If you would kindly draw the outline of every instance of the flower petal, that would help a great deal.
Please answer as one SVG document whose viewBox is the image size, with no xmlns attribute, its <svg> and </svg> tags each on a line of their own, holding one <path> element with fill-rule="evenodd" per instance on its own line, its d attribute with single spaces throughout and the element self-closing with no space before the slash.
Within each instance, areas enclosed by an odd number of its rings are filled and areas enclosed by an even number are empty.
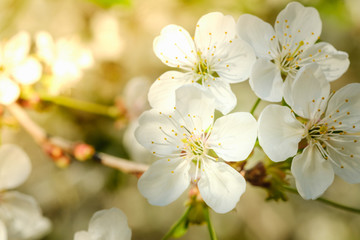
<svg viewBox="0 0 360 240">
<path fill-rule="evenodd" d="M 98 240 L 92 236 L 89 232 L 85 231 L 79 231 L 77 232 L 76 232 L 74 236 L 74 240 Z"/>
<path fill-rule="evenodd" d="M 304 47 L 313 45 L 320 35 L 322 26 L 322 23 L 318 12 L 315 8 L 311 7 L 305 7 L 297 2 L 292 2 L 287 5 L 285 9 L 281 11 L 278 15 L 275 23 L 275 27 L 276 35 L 282 45 L 283 46 L 287 46 L 288 43 L 290 49 L 296 49 L 301 41 L 303 41 Z"/>
<path fill-rule="evenodd" d="M 215 212 L 220 213 L 226 213 L 232 210 L 236 205 L 239 200 L 241 195 L 245 192 L 246 186 L 246 182 L 242 175 L 230 166 L 225 163 L 221 162 L 215 162 L 211 160 L 203 161 L 201 168 L 202 168 L 201 177 L 198 183 L 199 190 L 202 197 L 207 205 L 212 208 Z"/>
<path fill-rule="evenodd" d="M 197 23 L 197 26 L 195 32 L 194 40 L 196 44 L 197 49 L 201 51 L 203 55 L 208 55 L 212 53 L 216 53 L 216 47 L 223 44 L 228 42 L 234 38 L 236 33 L 235 30 L 235 22 L 232 16 L 228 15 L 224 16 L 221 12 L 213 12 L 205 15 L 201 17 Z"/>
<path fill-rule="evenodd" d="M 189 130 L 200 131 L 206 131 L 213 122 L 215 109 L 214 106 L 214 99 L 205 92 L 202 87 L 197 84 L 192 85 L 184 86 L 176 90 L 176 110 L 174 114 L 179 122 L 181 124 L 185 125 Z"/>
<path fill-rule="evenodd" d="M 216 55 L 216 59 L 221 59 L 221 61 L 215 60 L 213 67 L 222 80 L 231 83 L 235 83 L 244 81 L 248 79 L 251 73 L 252 67 L 256 60 L 256 57 L 254 51 L 250 45 L 246 42 L 242 40 L 238 39 L 234 39 L 222 47 L 221 52 Z"/>
<path fill-rule="evenodd" d="M 0 190 L 10 189 L 15 188 L 22 184 L 27 179 L 30 174 L 31 170 L 31 163 L 29 158 L 25 152 L 20 148 L 15 145 L 9 144 L 5 144 L 0 147 Z"/>
<path fill-rule="evenodd" d="M 175 71 L 168 71 L 162 75 L 154 82 L 150 88 L 148 95 L 148 99 L 151 107 L 155 108 L 163 112 L 169 113 L 174 109 L 176 101 L 175 90 L 184 85 L 192 82 L 193 78 L 193 73 L 183 73 Z"/>
<path fill-rule="evenodd" d="M 296 119 L 294 115 L 288 107 L 275 105 L 268 105 L 261 113 L 258 121 L 259 123 L 258 137 L 260 146 L 261 146 L 266 154 L 272 161 L 277 162 L 283 161 L 290 157 L 295 155 L 298 150 L 298 144 L 303 137 L 305 130 L 302 124 Z"/>
<path fill-rule="evenodd" d="M 9 191 L 2 194 L 1 198 L 0 213 L 0 219 L 7 225 L 8 235 L 9 239 L 39 239 L 43 236 L 48 233 L 51 228 L 51 224 L 49 220 L 42 216 L 41 210 L 38 204 L 34 198 L 30 196 L 17 192 L 13 191 Z"/>
<path fill-rule="evenodd" d="M 305 59 L 299 63 L 302 64 L 300 65 L 315 62 L 319 64 L 326 77 L 327 81 L 332 81 L 338 79 L 348 69 L 350 62 L 348 58 L 348 53 L 341 51 L 337 51 L 333 46 L 328 43 L 321 42 L 312 46 L 304 51 L 301 55 Z"/>
<path fill-rule="evenodd" d="M 14 102 L 19 98 L 20 94 L 20 89 L 18 85 L 14 82 L 8 78 L 4 76 L 0 76 L 0 104 L 8 105 Z"/>
<path fill-rule="evenodd" d="M 277 54 L 277 47 L 278 41 L 274 38 L 275 32 L 272 26 L 259 18 L 255 16 L 248 14 L 244 14 L 239 17 L 236 28 L 238 35 L 244 40 L 251 45 L 254 49 L 256 54 L 259 58 L 272 59 L 272 55 Z"/>
<path fill-rule="evenodd" d="M 175 25 L 168 25 L 162 29 L 160 35 L 154 39 L 153 46 L 154 51 L 157 57 L 164 63 L 169 66 L 174 67 L 180 67 L 188 69 L 193 67 L 197 61 L 197 55 L 194 43 L 189 33 L 183 28 L 179 26 Z"/>
<path fill-rule="evenodd" d="M 187 162 L 187 160 L 181 158 L 175 159 L 169 159 L 159 160 L 152 164 L 148 170 L 141 176 L 138 182 L 138 188 L 141 194 L 146 198 L 147 198 L 150 204 L 160 206 L 164 206 L 169 204 L 177 199 L 188 187 L 190 183 L 191 178 L 189 174 L 190 163 Z"/>
<path fill-rule="evenodd" d="M 5 224 L 0 220 L 0 240 L 5 240 L 9 239 L 7 237 L 7 232 Z"/>
<path fill-rule="evenodd" d="M 31 42 L 29 33 L 22 31 L 21 31 L 11 38 L 5 43 L 4 50 L 4 64 L 8 67 L 12 68 L 11 67 L 15 66 L 24 60 L 27 56 L 29 52 Z"/>
<path fill-rule="evenodd" d="M 36 34 L 35 39 L 36 43 L 36 47 L 37 47 L 36 52 L 39 57 L 49 65 L 51 65 L 55 59 L 55 45 L 54 41 L 52 37 L 48 32 L 42 31 L 37 33 Z"/>
<path fill-rule="evenodd" d="M 131 240 L 131 229 L 128 227 L 126 215 L 120 210 L 116 208 L 110 208 L 112 209 L 103 210 L 96 212 L 91 219 L 89 224 L 89 228 L 88 232 L 91 237 L 93 237 L 89 239 L 95 239 L 118 240 Z M 80 232 L 80 237 L 85 236 L 84 234 Z"/>
<path fill-rule="evenodd" d="M 336 127 L 346 128 L 346 131 L 355 133 L 359 133 L 360 129 L 360 83 L 352 83 L 347 85 L 339 90 L 330 98 L 326 112 L 326 116 L 332 115 L 332 124 Z M 337 123 L 333 122 L 337 119 Z M 341 126 L 338 125 L 342 122 Z"/>
<path fill-rule="evenodd" d="M 274 102 L 280 102 L 283 96 L 283 82 L 280 70 L 276 66 L 276 65 L 269 61 L 265 59 L 260 58 L 255 62 L 250 78 L 249 83 L 252 89 L 257 96 L 262 99 L 267 101 Z"/>
<path fill-rule="evenodd" d="M 334 172 L 332 167 L 329 161 L 325 160 L 322 156 L 320 152 L 315 145 L 308 145 L 301 154 L 294 157 L 291 168 L 291 171 L 296 181 L 296 186 L 300 195 L 305 199 L 315 199 L 322 195 L 325 191 L 332 183 L 334 179 Z"/>
<path fill-rule="evenodd" d="M 207 87 L 205 87 L 208 92 L 214 97 L 215 101 L 215 108 L 222 112 L 224 114 L 226 114 L 233 110 L 236 105 L 237 101 L 236 97 L 232 91 L 230 86 L 229 84 L 218 79 L 212 81 L 211 82 L 210 80 Z"/>
<path fill-rule="evenodd" d="M 326 99 L 328 98 L 330 91 L 330 85 L 318 64 L 314 63 L 313 64 L 309 64 L 301 68 L 297 74 L 291 87 L 291 91 L 292 101 L 288 104 L 292 103 L 291 108 L 300 116 L 308 119 L 312 119 L 316 116 L 314 115 L 323 113 L 326 106 Z"/>
<path fill-rule="evenodd" d="M 172 121 L 168 115 L 161 113 L 154 109 L 142 113 L 139 119 L 139 127 L 136 129 L 135 134 L 136 140 L 143 146 L 154 154 L 167 155 L 172 153 L 178 150 L 177 146 L 183 146 L 180 137 L 180 132 L 184 131 L 178 126 L 174 125 Z"/>
<path fill-rule="evenodd" d="M 226 161 L 240 161 L 246 159 L 252 151 L 257 137 L 257 123 L 254 117 L 250 113 L 244 112 L 237 112 L 222 117 L 216 120 L 216 121 L 211 132 L 211 134 L 208 140 L 209 147 L 215 151 L 217 155 Z"/>
<path fill-rule="evenodd" d="M 360 183 L 360 161 L 358 160 L 360 156 L 360 148 L 358 143 L 350 142 L 327 141 L 333 147 L 328 147 L 327 150 L 332 160 L 331 163 L 336 175 L 340 176 L 343 179 L 349 183 Z"/>
<path fill-rule="evenodd" d="M 38 81 L 40 78 L 42 74 L 42 67 L 40 63 L 34 58 L 33 57 L 29 57 L 24 61 L 23 62 L 12 69 L 12 74 L 16 80 L 18 82 L 25 85 L 30 85 Z"/>
</svg>

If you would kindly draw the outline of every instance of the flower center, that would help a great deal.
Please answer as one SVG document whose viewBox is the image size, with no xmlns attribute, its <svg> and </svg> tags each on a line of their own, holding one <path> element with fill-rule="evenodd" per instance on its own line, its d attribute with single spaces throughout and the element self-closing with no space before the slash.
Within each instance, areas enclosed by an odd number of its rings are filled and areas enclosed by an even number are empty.
<svg viewBox="0 0 360 240">
<path fill-rule="evenodd" d="M 304 41 L 300 41 L 297 45 L 297 47 L 292 53 L 290 48 L 287 48 L 290 46 L 281 46 L 281 51 L 278 57 L 274 59 L 275 63 L 284 75 L 288 75 L 289 74 L 293 77 L 295 77 L 297 71 L 300 67 L 299 62 L 301 61 L 300 54 L 304 51 L 299 49 L 304 45 Z"/>
<path fill-rule="evenodd" d="M 196 81 L 197 83 L 201 85 L 205 85 L 207 80 L 210 78 L 213 80 L 219 76 L 216 71 L 214 71 L 209 63 L 205 57 L 203 57 L 201 52 L 199 50 L 197 53 L 198 57 L 198 61 L 197 66 L 194 71 L 197 73 L 199 78 Z"/>
</svg>

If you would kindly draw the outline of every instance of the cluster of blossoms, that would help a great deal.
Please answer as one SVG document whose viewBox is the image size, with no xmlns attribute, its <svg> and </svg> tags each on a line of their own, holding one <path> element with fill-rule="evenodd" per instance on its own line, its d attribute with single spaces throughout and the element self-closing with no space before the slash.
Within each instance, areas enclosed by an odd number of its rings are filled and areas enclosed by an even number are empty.
<svg viewBox="0 0 360 240">
<path fill-rule="evenodd" d="M 83 69 L 90 67 L 93 63 L 92 53 L 85 47 L 81 43 L 79 39 L 75 38 L 64 38 L 54 41 L 50 34 L 46 32 L 38 32 L 35 37 L 36 48 L 35 52 L 31 52 L 32 39 L 29 33 L 23 31 L 18 33 L 7 41 L 3 40 L 0 44 L 1 53 L 0 56 L 0 103 L 6 105 L 13 103 L 21 96 L 21 88 L 35 84 L 41 80 L 46 91 L 50 94 L 59 94 L 59 92 L 64 86 L 68 86 L 81 78 Z"/>
<path fill-rule="evenodd" d="M 334 173 L 351 183 L 360 183 L 360 149 L 359 145 L 360 103 L 360 84 L 356 83 L 347 86 L 335 93 L 330 93 L 330 82 L 339 78 L 348 68 L 349 62 L 347 53 L 335 49 L 332 45 L 318 41 L 321 30 L 321 21 L 317 10 L 292 1 L 278 15 L 274 27 L 254 16 L 248 14 L 242 15 L 236 24 L 232 17 L 217 13 L 208 13 L 197 22 L 194 38 L 182 27 L 174 25 L 166 26 L 154 41 L 154 53 L 164 64 L 177 69 L 163 73 L 152 85 L 148 94 L 148 99 L 152 109 L 142 114 L 135 136 L 139 143 L 154 154 L 158 159 L 139 179 L 138 188 L 151 204 L 162 206 L 173 202 L 191 185 L 197 187 L 205 203 L 218 213 L 226 213 L 234 208 L 245 190 L 246 185 L 244 177 L 227 163 L 246 160 L 253 150 L 257 137 L 261 147 L 269 158 L 276 163 L 291 158 L 292 164 L 291 170 L 296 182 L 297 189 L 304 199 L 314 199 L 320 196 L 334 180 Z M 236 104 L 236 98 L 229 85 L 248 80 L 253 91 L 260 99 L 272 102 L 279 102 L 283 100 L 283 106 L 273 104 L 266 107 L 261 114 L 258 121 L 248 112 L 231 112 Z M 214 113 L 215 109 L 225 115 L 215 120 Z"/>
</svg>

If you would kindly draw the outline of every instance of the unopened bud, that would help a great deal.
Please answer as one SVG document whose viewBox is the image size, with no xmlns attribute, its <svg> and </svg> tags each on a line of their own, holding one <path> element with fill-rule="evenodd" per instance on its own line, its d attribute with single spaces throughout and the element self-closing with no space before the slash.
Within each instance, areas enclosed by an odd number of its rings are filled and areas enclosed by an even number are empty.
<svg viewBox="0 0 360 240">
<path fill-rule="evenodd" d="M 76 145 L 74 149 L 74 156 L 77 160 L 81 161 L 85 161 L 91 159 L 93 156 L 95 152 L 95 150 L 92 146 L 87 144 L 82 143 L 77 145 Z"/>
<path fill-rule="evenodd" d="M 71 161 L 69 157 L 65 155 L 62 156 L 58 158 L 54 159 L 54 161 L 57 167 L 61 168 L 65 168 L 69 166 Z"/>
</svg>

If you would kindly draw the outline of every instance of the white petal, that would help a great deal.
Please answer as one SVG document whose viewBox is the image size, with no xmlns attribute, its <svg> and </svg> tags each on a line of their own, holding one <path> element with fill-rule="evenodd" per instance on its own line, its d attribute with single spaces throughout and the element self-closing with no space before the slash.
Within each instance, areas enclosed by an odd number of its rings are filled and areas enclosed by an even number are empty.
<svg viewBox="0 0 360 240">
<path fill-rule="evenodd" d="M 124 132 L 122 140 L 123 145 L 129 155 L 130 159 L 139 162 L 147 163 L 151 158 L 151 153 L 138 142 L 135 137 L 135 130 L 139 127 L 139 123 L 137 118 L 128 124 L 126 129 Z"/>
<path fill-rule="evenodd" d="M 311 145 L 306 147 L 302 153 L 294 157 L 291 168 L 291 171 L 296 181 L 296 186 L 300 195 L 305 199 L 315 199 L 322 195 L 328 187 L 332 184 L 334 177 L 334 172 L 331 165 L 329 161 L 325 160 L 322 156 L 320 152 L 315 145 Z"/>
<path fill-rule="evenodd" d="M 85 231 L 78 231 L 80 232 L 76 232 L 74 236 L 74 240 L 98 240 L 92 236 L 89 232 Z"/>
<path fill-rule="evenodd" d="M 153 164 L 150 167 L 141 177 L 138 182 L 138 188 L 141 194 L 146 198 L 147 198 L 150 204 L 160 206 L 164 206 L 169 204 L 175 200 L 188 188 L 191 179 L 189 173 L 190 164 L 184 159 L 173 159 L 173 158 L 169 160 L 167 159 L 157 161 Z"/>
<path fill-rule="evenodd" d="M 278 40 L 274 38 L 275 32 L 272 26 L 259 18 L 255 16 L 248 14 L 244 14 L 239 17 L 236 27 L 238 35 L 244 40 L 250 44 L 254 48 L 256 55 L 260 58 L 271 59 L 274 57 L 270 56 L 277 53 L 277 48 Z"/>
<path fill-rule="evenodd" d="M 332 115 L 333 120 L 337 119 L 339 121 L 336 123 L 332 122 L 337 128 L 340 121 L 342 122 L 342 128 L 346 127 L 349 128 L 345 131 L 359 133 L 360 129 L 360 83 L 352 83 L 347 85 L 339 90 L 330 98 L 326 112 L 326 116 Z"/>
<path fill-rule="evenodd" d="M 80 239 L 89 240 L 105 239 L 108 240 L 131 240 L 131 229 L 128 227 L 126 215 L 120 210 L 116 208 L 112 208 L 107 210 L 102 210 L 95 213 L 91 219 L 89 224 L 88 235 L 84 232 L 80 232 L 75 236 L 75 240 L 82 240 Z"/>
<path fill-rule="evenodd" d="M 226 213 L 232 210 L 236 205 L 239 200 L 241 195 L 245 192 L 246 186 L 246 182 L 242 175 L 234 169 L 225 163 L 221 162 L 214 162 L 210 160 L 202 161 L 202 167 L 201 177 L 198 183 L 199 190 L 202 197 L 207 205 L 212 208 L 215 212 L 220 213 Z"/>
<path fill-rule="evenodd" d="M 251 73 L 252 67 L 256 60 L 256 57 L 254 51 L 250 45 L 244 41 L 239 39 L 233 39 L 231 43 L 227 43 L 222 47 L 221 52 L 216 55 L 216 60 L 212 66 L 216 71 L 222 80 L 231 83 L 235 83 L 244 81 L 248 79 Z M 219 58 L 222 61 L 218 61 Z"/>
<path fill-rule="evenodd" d="M 296 119 L 294 115 L 288 107 L 275 105 L 269 105 L 264 109 L 260 115 L 259 120 L 259 128 L 258 133 L 259 143 L 268 157 L 275 162 L 283 161 L 290 157 L 295 155 L 298 150 L 298 144 L 304 136 L 305 130 L 301 123 Z"/>
<path fill-rule="evenodd" d="M 283 82 L 280 71 L 275 64 L 265 59 L 260 58 L 255 62 L 250 78 L 249 83 L 252 89 L 257 96 L 262 99 L 267 101 L 274 102 L 280 102 L 283 96 Z"/>
<path fill-rule="evenodd" d="M 213 12 L 205 15 L 200 18 L 197 24 L 195 32 L 194 40 L 196 44 L 197 49 L 201 51 L 203 55 L 208 55 L 208 53 L 212 52 L 216 53 L 216 47 L 228 42 L 234 38 L 236 33 L 235 32 L 235 22 L 232 16 L 228 15 L 225 16 L 221 13 L 217 12 Z"/>
<path fill-rule="evenodd" d="M 9 239 L 39 239 L 49 232 L 51 225 L 50 221 L 42 216 L 41 210 L 38 204 L 34 198 L 30 196 L 17 192 L 13 191 L 9 191 L 2 194 L 1 199 L 2 197 L 0 208 L 0 218 L 7 226 L 8 233 Z"/>
<path fill-rule="evenodd" d="M 207 87 L 205 87 L 208 92 L 214 97 L 215 101 L 215 108 L 222 112 L 224 114 L 226 114 L 233 110 L 236 105 L 237 101 L 236 97 L 232 91 L 230 86 L 229 84 L 218 79 L 210 81 Z"/>
<path fill-rule="evenodd" d="M 214 99 L 205 92 L 202 87 L 197 84 L 193 84 L 195 85 L 184 86 L 180 88 L 176 91 L 176 108 L 175 115 L 178 119 L 179 123 L 185 125 L 189 130 L 200 131 L 206 131 L 210 125 L 212 125 L 214 118 L 214 114 L 215 110 L 214 105 Z"/>
<path fill-rule="evenodd" d="M 295 78 L 291 88 L 292 103 L 293 105 L 291 106 L 295 113 L 305 118 L 310 119 L 314 118 L 315 114 L 323 113 L 326 106 L 326 99 L 328 98 L 330 91 L 330 85 L 318 64 L 314 63 L 305 66 L 300 69 Z"/>
<path fill-rule="evenodd" d="M 176 146 L 182 146 L 181 137 L 183 129 L 180 129 L 180 125 L 178 126 L 173 124 L 172 119 L 167 114 L 161 113 L 154 109 L 142 113 L 139 119 L 139 126 L 135 132 L 135 136 L 138 142 L 152 153 L 156 155 L 160 154 L 163 155 L 167 155 L 172 153 L 180 149 Z"/>
<path fill-rule="evenodd" d="M 31 170 L 31 163 L 29 158 L 25 152 L 20 148 L 15 145 L 9 144 L 5 144 L 0 147 L 0 190 L 11 189 L 17 187 L 23 183 L 27 179 L 30 174 Z"/>
<path fill-rule="evenodd" d="M 257 136 L 257 123 L 254 117 L 250 113 L 244 112 L 237 112 L 222 117 L 216 120 L 216 121 L 211 132 L 211 134 L 208 140 L 209 147 L 215 151 L 217 155 L 226 161 L 240 161 L 246 159 L 253 149 Z"/>
<path fill-rule="evenodd" d="M 34 83 L 39 80 L 42 74 L 42 67 L 40 63 L 34 58 L 33 57 L 29 57 L 24 61 L 23 62 L 12 69 L 12 74 L 16 80 L 18 82 L 25 85 L 29 85 Z"/>
<path fill-rule="evenodd" d="M 172 111 L 175 107 L 176 101 L 175 91 L 180 87 L 186 84 L 190 84 L 193 79 L 192 73 L 183 73 L 175 71 L 168 71 L 162 75 L 154 82 L 150 88 L 148 95 L 148 99 L 151 107 L 158 109 L 160 111 L 168 113 Z"/>
<path fill-rule="evenodd" d="M 9 239 L 7 237 L 7 232 L 5 224 L 0 220 L 0 240 L 5 240 Z"/>
<path fill-rule="evenodd" d="M 179 26 L 175 25 L 168 25 L 162 29 L 160 35 L 154 39 L 153 46 L 154 51 L 157 57 L 164 63 L 169 66 L 174 67 L 181 67 L 190 68 L 194 66 L 197 61 L 197 57 L 194 43 L 191 37 L 187 31 L 183 28 Z"/>
<path fill-rule="evenodd" d="M 360 155 L 360 147 L 358 143 L 328 141 L 334 148 L 341 149 L 345 149 L 336 151 L 332 148 L 328 147 L 327 150 L 330 156 L 333 161 L 331 163 L 336 175 L 340 176 L 341 178 L 350 183 L 360 183 L 360 163 L 359 159 Z"/>
<path fill-rule="evenodd" d="M 48 64 L 51 65 L 52 63 L 55 59 L 55 45 L 54 41 L 52 37 L 49 33 L 45 32 L 41 31 L 43 32 L 38 32 L 35 37 L 36 44 L 37 48 L 37 55 Z"/>
<path fill-rule="evenodd" d="M 290 45 L 289 48 L 295 50 L 297 47 L 296 43 L 299 44 L 302 40 L 305 47 L 313 45 L 320 35 L 322 26 L 321 20 L 318 12 L 315 8 L 311 7 L 305 7 L 297 2 L 292 2 L 287 5 L 285 9 L 280 12 L 276 19 L 275 26 L 276 35 L 280 41 L 283 46 Z"/>
<path fill-rule="evenodd" d="M 0 76 L 0 104 L 8 105 L 14 102 L 19 98 L 20 94 L 20 89 L 18 85 L 14 82 L 8 78 L 4 76 Z"/>
<path fill-rule="evenodd" d="M 5 65 L 7 65 L 7 67 L 11 67 L 15 66 L 21 62 L 27 57 L 30 47 L 31 42 L 30 41 L 30 35 L 26 32 L 23 31 L 16 34 L 16 35 L 9 39 L 6 43 L 4 47 L 4 53 Z"/>
<path fill-rule="evenodd" d="M 327 81 L 332 81 L 338 79 L 348 68 L 350 63 L 348 57 L 348 53 L 341 51 L 337 51 L 333 46 L 328 43 L 320 42 L 305 50 L 301 55 L 304 59 L 299 64 L 305 64 L 315 62 L 319 64 L 326 77 Z"/>
</svg>

